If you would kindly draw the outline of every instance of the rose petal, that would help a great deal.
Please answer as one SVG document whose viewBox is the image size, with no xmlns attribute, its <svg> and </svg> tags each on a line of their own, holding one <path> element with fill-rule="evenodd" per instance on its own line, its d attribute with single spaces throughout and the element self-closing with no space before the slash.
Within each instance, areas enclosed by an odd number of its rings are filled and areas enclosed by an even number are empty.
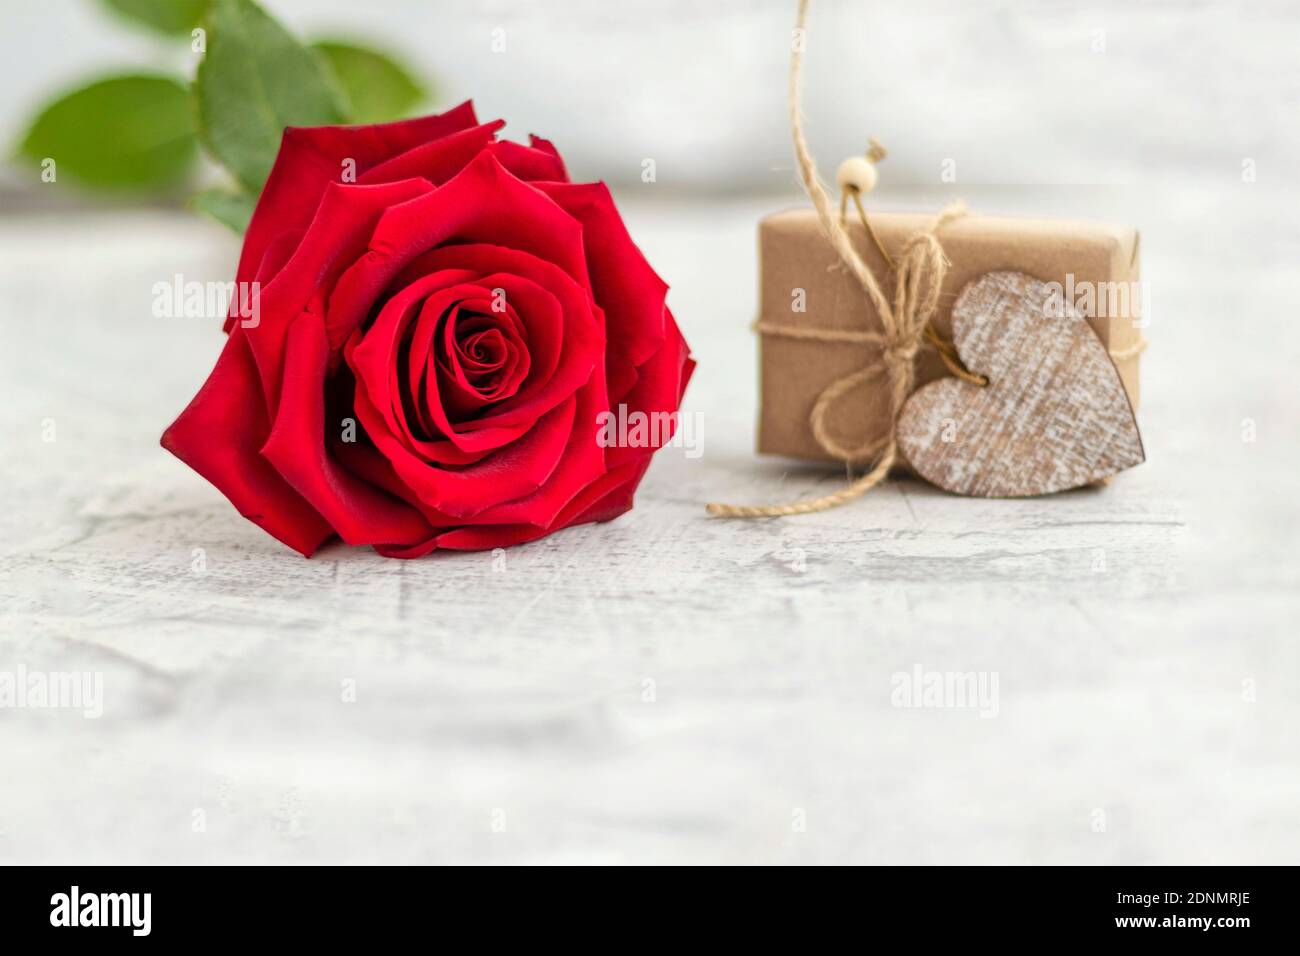
<svg viewBox="0 0 1300 956">
<path fill-rule="evenodd" d="M 505 124 L 501 119 L 490 123 L 459 131 L 440 139 L 430 141 L 398 154 L 376 165 L 357 177 L 356 182 L 362 184 L 373 184 L 398 181 L 408 178 L 423 178 L 438 185 L 446 182 L 493 142 L 496 134 Z"/>
<path fill-rule="evenodd" d="M 290 328 L 286 350 L 283 396 L 275 422 L 262 453 L 288 482 L 326 518 L 347 544 L 413 543 L 426 539 L 432 529 L 416 509 L 360 480 L 338 465 L 325 450 L 324 394 L 329 349 L 321 317 L 305 312 Z M 341 428 L 341 423 L 329 423 L 330 429 Z"/>
<path fill-rule="evenodd" d="M 588 267 L 595 301 L 606 311 L 607 369 L 611 379 L 611 401 L 617 403 L 626 394 L 619 390 L 628 380 L 628 367 L 637 368 L 658 351 L 664 340 L 664 305 L 668 287 L 648 263 L 631 238 L 604 183 L 584 184 L 538 183 L 535 188 L 542 190 L 582 224 Z"/>
<path fill-rule="evenodd" d="M 270 429 L 260 390 L 259 376 L 242 329 L 236 329 L 227 340 L 212 372 L 193 400 L 162 436 L 161 445 L 210 482 L 230 500 L 238 512 L 299 553 L 309 556 L 334 533 L 330 525 L 295 491 L 259 453 Z"/>
<path fill-rule="evenodd" d="M 568 182 L 570 178 L 565 167 L 560 153 L 549 140 L 530 134 L 529 139 L 531 147 L 536 150 L 550 154 L 560 165 L 560 175 L 554 177 L 554 181 Z"/>
<path fill-rule="evenodd" d="M 354 346 L 345 350 L 345 358 L 356 374 L 358 382 L 358 410 L 362 412 L 361 396 L 365 396 L 365 415 L 373 410 L 377 420 L 367 423 L 367 431 L 385 431 L 423 459 L 451 464 L 466 464 L 479 459 L 483 454 L 516 439 L 532 425 L 532 421 L 494 429 L 482 429 L 467 435 L 458 434 L 448 419 L 440 396 L 433 391 L 427 396 L 424 407 L 430 424 L 445 440 L 424 441 L 413 434 L 403 414 L 397 391 L 398 344 L 402 333 L 426 294 L 443 282 L 449 270 L 443 270 L 414 283 L 398 293 L 384 306 L 372 327 L 356 339 Z M 461 299 L 482 292 L 477 286 L 463 284 L 439 289 L 429 300 L 437 311 Z M 426 388 L 436 390 L 436 382 L 426 377 Z"/>
<path fill-rule="evenodd" d="M 299 236 L 312 220 L 328 183 L 341 181 L 343 159 L 354 159 L 358 175 L 363 175 L 373 166 L 407 150 L 477 125 L 472 103 L 468 101 L 442 114 L 370 126 L 287 127 L 282 136 L 280 148 L 246 232 L 236 277 L 237 282 L 251 282 L 270 242 L 285 232 Z"/>
<path fill-rule="evenodd" d="M 427 269 L 459 267 L 486 271 L 477 281 L 486 287 L 503 288 L 507 303 L 515 303 L 527 329 L 531 365 L 530 376 L 516 396 L 503 402 L 488 415 L 461 424 L 457 429 L 459 435 L 491 428 L 510 427 L 533 420 L 573 393 L 585 382 L 604 349 L 604 316 L 583 289 L 559 268 L 532 255 L 490 244 L 467 244 L 438 248 L 420 258 Z"/>
<path fill-rule="evenodd" d="M 513 396 L 531 367 L 528 346 L 517 330 L 520 324 L 513 314 L 513 306 L 507 305 L 510 321 L 505 321 L 507 313 L 490 314 L 493 304 L 491 299 L 476 300 L 466 299 L 444 321 L 444 342 L 441 356 L 429 355 L 429 377 L 425 385 L 431 401 L 434 393 L 440 394 L 453 429 L 487 405 Z M 463 343 L 459 341 L 466 328 L 479 328 L 483 330 L 473 334 L 474 339 L 488 343 L 498 354 L 495 364 L 475 366 L 473 358 L 462 355 Z"/>
<path fill-rule="evenodd" d="M 525 181 L 545 181 L 568 182 L 568 177 L 563 162 L 551 146 L 549 150 L 536 148 L 538 141 L 534 136 L 532 146 L 525 146 L 509 141 L 500 141 L 493 144 L 492 150 L 499 162 L 512 174 Z"/>
<path fill-rule="evenodd" d="M 527 524 L 468 525 L 437 533 L 427 541 L 413 546 L 376 546 L 376 551 L 387 557 L 408 559 L 422 557 L 439 548 L 461 551 L 478 551 L 512 546 L 541 538 L 562 529 L 592 522 L 612 520 L 630 509 L 634 492 L 649 464 L 649 457 L 642 461 L 635 462 L 607 472 L 572 499 L 553 523 L 545 528 Z"/>
<path fill-rule="evenodd" d="M 665 310 L 665 342 L 659 350 L 638 368 L 638 377 L 634 386 L 618 404 L 626 406 L 628 412 L 644 412 L 652 422 L 657 416 L 670 415 L 678 411 L 687 380 L 695 365 L 689 356 L 689 349 L 680 333 L 670 312 Z M 651 453 L 661 445 L 656 443 L 644 448 L 612 447 L 608 449 L 607 461 L 612 468 L 634 458 Z M 651 438 L 666 440 L 675 432 L 676 420 L 674 415 L 673 426 L 666 435 L 653 428 Z"/>
<path fill-rule="evenodd" d="M 369 249 L 392 260 L 392 276 L 418 254 L 454 239 L 463 243 L 488 242 L 527 252 L 564 269 L 582 288 L 591 288 L 582 251 L 582 229 L 579 223 L 544 193 L 509 173 L 487 150 L 445 184 L 427 194 L 389 208 L 376 227 Z"/>
<path fill-rule="evenodd" d="M 550 527 L 564 507 L 587 486 L 598 479 L 606 470 L 607 451 L 597 440 L 597 415 L 609 407 L 603 376 L 594 372 L 591 381 L 579 392 L 572 431 L 559 465 L 546 483 L 534 493 L 490 508 L 475 516 L 475 523 L 530 523 L 544 528 Z"/>
<path fill-rule="evenodd" d="M 334 277 L 360 255 L 376 222 L 388 207 L 434 188 L 424 180 L 412 179 L 398 183 L 370 186 L 332 184 L 327 187 L 316 216 L 293 255 L 277 273 L 274 279 L 260 291 L 257 324 L 246 328 L 250 345 L 261 375 L 269 416 L 273 417 L 279 401 L 284 342 L 288 325 L 333 282 Z"/>
<path fill-rule="evenodd" d="M 398 476 L 429 506 L 452 517 L 468 519 L 495 505 L 531 494 L 541 487 L 555 471 L 573 428 L 576 399 L 572 397 L 542 417 L 517 440 L 469 465 L 454 469 L 430 465 L 384 429 L 370 433 L 377 448 L 390 462 Z M 363 390 L 357 390 L 357 415 L 367 419 L 376 414 Z"/>
</svg>

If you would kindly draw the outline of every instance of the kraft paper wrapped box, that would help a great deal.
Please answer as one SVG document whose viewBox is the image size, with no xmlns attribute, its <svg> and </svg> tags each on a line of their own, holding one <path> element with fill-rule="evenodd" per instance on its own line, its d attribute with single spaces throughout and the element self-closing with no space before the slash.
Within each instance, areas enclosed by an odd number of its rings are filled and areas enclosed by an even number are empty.
<svg viewBox="0 0 1300 956">
<path fill-rule="evenodd" d="M 1142 337 L 1137 231 L 1130 227 L 1087 222 L 992 217 L 972 214 L 945 225 L 938 236 L 950 262 L 933 326 L 946 339 L 951 340 L 951 309 L 958 293 L 970 281 L 989 271 L 1020 271 L 1048 283 L 1059 283 L 1063 295 L 1072 299 L 1111 353 L 1131 352 Z M 856 280 L 840 263 L 811 208 L 776 213 L 760 223 L 760 321 L 770 325 L 883 331 L 874 308 Z M 763 332 L 760 336 L 760 406 L 758 452 L 830 461 L 812 434 L 808 418 L 819 395 L 829 384 L 871 362 L 878 353 L 871 346 L 790 338 Z M 885 434 L 889 426 L 888 387 L 882 377 L 843 397 L 830 409 L 826 423 L 833 434 L 847 445 Z M 933 219 L 931 215 L 871 211 L 868 215 L 877 237 L 892 255 Z M 860 223 L 850 219 L 849 232 L 888 295 L 893 295 L 892 274 Z M 916 361 L 916 386 L 948 374 L 935 352 L 924 348 Z M 1122 382 L 1136 410 L 1138 395 L 1138 353 L 1116 360 Z"/>
</svg>

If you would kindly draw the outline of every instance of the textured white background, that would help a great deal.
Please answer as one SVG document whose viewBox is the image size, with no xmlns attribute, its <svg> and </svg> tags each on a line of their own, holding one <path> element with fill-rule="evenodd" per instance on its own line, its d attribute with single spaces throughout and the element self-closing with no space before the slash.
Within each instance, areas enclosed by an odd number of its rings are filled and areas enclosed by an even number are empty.
<svg viewBox="0 0 1300 956">
<path fill-rule="evenodd" d="M 755 220 L 797 200 L 784 164 L 779 63 L 736 68 L 725 26 L 714 28 L 714 48 L 683 27 L 659 86 L 601 92 L 605 69 L 642 69 L 650 47 L 624 19 L 586 27 L 611 47 L 579 78 L 553 18 L 528 70 L 557 78 L 554 92 L 503 79 L 483 112 L 523 113 L 530 128 L 578 141 L 575 166 L 638 165 L 644 149 L 562 107 L 574 92 L 661 117 L 651 155 L 678 155 L 694 172 L 617 189 L 635 235 L 673 288 L 670 300 L 701 364 L 685 406 L 704 417 L 704 456 L 661 453 L 630 515 L 507 552 L 502 571 L 485 554 L 396 563 L 338 545 L 305 562 L 242 520 L 216 492 L 157 447 L 157 436 L 205 377 L 221 341 L 216 321 L 151 318 L 151 285 L 173 275 L 228 279 L 238 249 L 217 227 L 167 212 L 11 213 L 0 222 L 0 668 L 93 669 L 105 673 L 105 716 L 0 709 L 0 861 L 974 862 L 1295 862 L 1300 852 L 1300 719 L 1298 431 L 1297 197 L 1294 113 L 1297 68 L 1269 57 L 1297 28 L 1280 5 L 1104 4 L 1075 15 L 1066 4 L 926 5 L 914 13 L 880 4 L 889 24 L 916 24 L 916 57 L 896 42 L 872 49 L 899 78 L 874 94 L 895 105 L 905 92 L 931 113 L 898 133 L 899 178 L 926 181 L 929 157 L 984 150 L 990 181 L 1041 185 L 887 189 L 884 204 L 928 209 L 959 193 L 980 210 L 1117 219 L 1138 224 L 1154 310 L 1139 415 L 1150 461 L 1105 489 L 1019 503 L 961 500 L 903 481 L 833 513 L 767 522 L 723 523 L 703 516 L 706 499 L 753 501 L 826 491 L 843 475 L 753 455 Z M 918 665 L 930 670 L 998 672 L 1000 714 L 891 708 L 891 675 Z M 1112 26 L 1100 102 L 1078 106 L 1089 81 L 1077 65 L 1018 78 L 1005 53 L 1066 58 L 1048 39 L 1085 43 L 1092 23 Z M 864 134 L 875 106 L 832 94 L 826 69 L 810 79 L 813 116 Z M 680 197 L 714 162 L 779 192 L 762 198 Z M 959 37 L 979 26 L 1000 64 L 977 96 Z M 428 24 L 401 36 L 455 72 L 472 58 Z M 701 120 L 684 76 L 733 98 L 718 127 Z M 835 15 L 865 37 L 867 13 L 842 4 Z M 782 9 L 738 21 L 741 33 L 789 18 Z M 1127 25 L 1137 52 L 1117 56 L 1115 30 Z M 1258 160 L 1258 182 L 1241 182 L 1244 157 Z M 357 702 L 340 701 L 344 679 L 356 680 Z M 193 548 L 205 549 L 206 574 L 192 571 Z M 451 34 L 471 29 L 444 9 Z M 1041 141 L 1043 153 L 1003 145 Z"/>
</svg>

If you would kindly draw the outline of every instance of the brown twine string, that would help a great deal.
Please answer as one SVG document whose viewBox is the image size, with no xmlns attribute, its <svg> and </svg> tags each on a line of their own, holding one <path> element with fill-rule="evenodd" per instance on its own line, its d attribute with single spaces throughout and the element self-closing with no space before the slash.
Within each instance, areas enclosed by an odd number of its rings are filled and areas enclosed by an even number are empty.
<svg viewBox="0 0 1300 956">
<path fill-rule="evenodd" d="M 926 341 L 936 351 L 951 374 L 966 382 L 982 387 L 989 383 L 986 376 L 970 372 L 961 361 L 953 344 L 943 339 L 928 322 L 923 330 Z M 888 268 L 892 271 L 896 268 L 893 258 L 875 232 L 863 206 L 858 188 L 850 184 L 841 194 L 839 213 L 841 226 L 845 222 L 847 206 L 850 198 L 854 204 L 862 227 L 875 246 Z M 886 155 L 885 148 L 871 138 L 871 150 L 868 155 L 879 159 Z M 781 328 L 767 328 L 771 334 L 781 334 Z"/>
<path fill-rule="evenodd" d="M 799 329 L 794 337 L 878 345 L 880 359 L 835 381 L 819 395 L 809 419 L 815 439 L 829 454 L 850 464 L 876 458 L 875 464 L 868 472 L 837 492 L 815 499 L 780 505 L 746 507 L 713 502 L 706 507 L 710 514 L 723 517 L 773 517 L 824 511 L 859 497 L 883 480 L 898 458 L 894 427 L 883 437 L 871 438 L 855 446 L 846 446 L 829 433 L 826 420 L 829 409 L 842 395 L 884 374 L 889 380 L 890 421 L 895 420 L 913 385 L 913 362 L 926 328 L 937 307 L 948 263 L 937 237 L 938 229 L 966 213 L 961 204 L 946 207 L 929 225 L 906 242 L 895 263 L 893 299 L 888 298 L 871 270 L 855 247 L 843 222 L 835 215 L 828 192 L 821 181 L 802 128 L 800 105 L 804 42 L 792 44 L 788 101 L 791 132 L 801 177 L 826 236 L 840 259 L 862 286 L 875 309 L 884 331 L 879 333 Z M 808 0 L 799 0 L 795 29 L 805 36 Z M 783 328 L 763 330 L 780 335 L 792 331 Z"/>
</svg>

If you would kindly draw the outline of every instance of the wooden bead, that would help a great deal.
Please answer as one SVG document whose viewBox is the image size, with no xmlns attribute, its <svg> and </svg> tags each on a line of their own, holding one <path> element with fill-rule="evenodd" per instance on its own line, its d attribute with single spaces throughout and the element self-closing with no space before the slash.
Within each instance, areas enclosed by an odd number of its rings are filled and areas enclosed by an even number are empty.
<svg viewBox="0 0 1300 956">
<path fill-rule="evenodd" d="M 853 156 L 843 161 L 838 168 L 836 176 L 840 190 L 853 189 L 860 193 L 870 192 L 875 186 L 879 177 L 874 164 L 862 156 Z"/>
</svg>

